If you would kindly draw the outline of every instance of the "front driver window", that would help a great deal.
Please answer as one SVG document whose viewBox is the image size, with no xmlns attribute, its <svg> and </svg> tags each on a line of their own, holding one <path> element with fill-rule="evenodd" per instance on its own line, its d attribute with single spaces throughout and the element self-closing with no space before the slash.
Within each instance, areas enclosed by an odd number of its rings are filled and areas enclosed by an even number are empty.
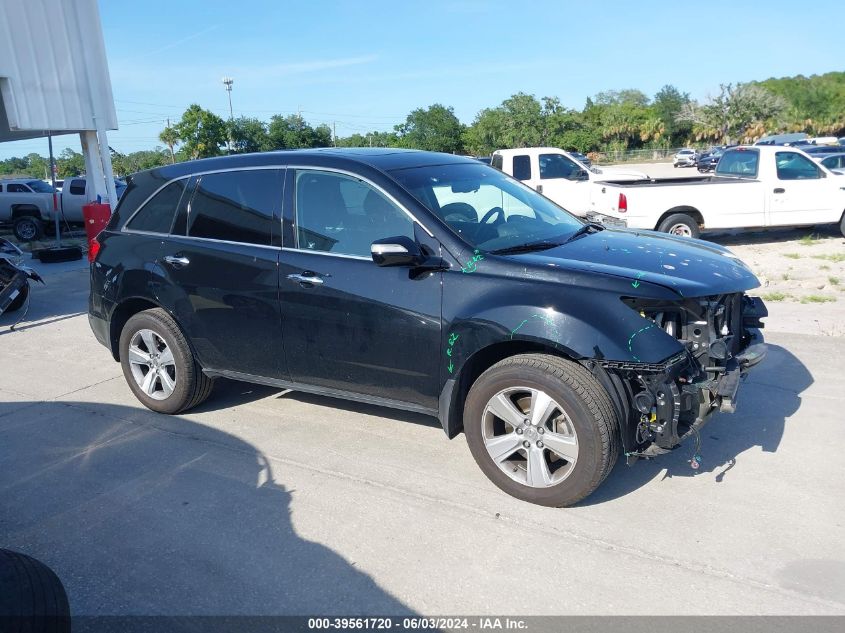
<svg viewBox="0 0 845 633">
<path fill-rule="evenodd" d="M 551 179 L 555 178 L 572 179 L 581 170 L 573 161 L 562 155 L 558 154 L 540 154 L 539 160 L 540 179 Z"/>
<path fill-rule="evenodd" d="M 795 152 L 777 152 L 776 156 L 777 176 L 779 180 L 819 179 L 820 175 L 820 171 L 816 165 L 809 159 Z"/>
<path fill-rule="evenodd" d="M 414 237 L 413 221 L 404 211 L 374 187 L 356 178 L 338 173 L 310 170 L 303 170 L 296 173 L 295 212 L 297 247 L 304 250 L 365 257 L 369 258 L 371 245 L 375 240 L 397 236 Z"/>
</svg>

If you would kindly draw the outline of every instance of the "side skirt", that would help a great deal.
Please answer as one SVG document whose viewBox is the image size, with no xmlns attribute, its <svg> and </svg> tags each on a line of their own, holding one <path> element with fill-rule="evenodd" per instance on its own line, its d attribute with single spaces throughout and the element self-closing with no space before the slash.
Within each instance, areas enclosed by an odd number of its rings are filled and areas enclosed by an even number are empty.
<svg viewBox="0 0 845 633">
<path fill-rule="evenodd" d="M 438 417 L 437 409 L 424 407 L 412 403 L 345 391 L 287 381 L 233 371 L 209 369 L 203 369 L 203 373 L 210 377 L 222 377 L 240 381 L 265 385 L 295 391 L 336 398 L 424 414 L 434 417 Z"/>
</svg>

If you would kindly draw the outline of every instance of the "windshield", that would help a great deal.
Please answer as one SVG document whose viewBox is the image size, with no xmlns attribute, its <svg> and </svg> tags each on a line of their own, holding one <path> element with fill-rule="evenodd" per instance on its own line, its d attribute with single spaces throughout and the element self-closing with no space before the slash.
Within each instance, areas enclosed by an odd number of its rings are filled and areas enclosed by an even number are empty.
<svg viewBox="0 0 845 633">
<path fill-rule="evenodd" d="M 392 171 L 391 175 L 415 196 L 421 203 L 438 216 L 456 233 L 472 247 L 487 251 L 506 249 L 536 242 L 563 242 L 584 225 L 581 221 L 533 190 L 495 169 L 479 164 L 451 164 L 412 168 Z"/>
<path fill-rule="evenodd" d="M 52 186 L 40 180 L 33 180 L 26 183 L 33 191 L 41 193 L 54 193 L 54 190 Z"/>
</svg>

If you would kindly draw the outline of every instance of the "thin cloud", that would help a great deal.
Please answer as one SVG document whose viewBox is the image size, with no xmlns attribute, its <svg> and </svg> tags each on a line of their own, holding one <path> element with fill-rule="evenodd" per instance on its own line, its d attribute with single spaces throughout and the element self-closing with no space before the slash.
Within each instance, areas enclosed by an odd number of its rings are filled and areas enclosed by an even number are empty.
<svg viewBox="0 0 845 633">
<path fill-rule="evenodd" d="M 286 76 L 348 67 L 372 63 L 379 58 L 375 55 L 366 55 L 353 57 L 318 60 L 312 60 L 263 66 L 254 66 L 232 69 L 230 75 L 243 77 L 251 77 L 276 78 Z"/>
<path fill-rule="evenodd" d="M 154 50 L 143 53 L 139 55 L 124 59 L 123 61 L 130 61 L 154 55 L 177 47 L 187 42 L 202 36 L 218 28 L 221 25 L 214 25 L 195 33 L 185 37 L 176 41 Z"/>
</svg>

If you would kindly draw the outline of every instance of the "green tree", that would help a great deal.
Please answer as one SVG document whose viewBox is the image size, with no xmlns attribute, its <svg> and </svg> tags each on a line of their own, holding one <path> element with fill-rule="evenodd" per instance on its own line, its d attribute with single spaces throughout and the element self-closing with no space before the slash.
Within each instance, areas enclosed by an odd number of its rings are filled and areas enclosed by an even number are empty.
<svg viewBox="0 0 845 633">
<path fill-rule="evenodd" d="M 179 143 L 179 135 L 173 126 L 168 126 L 160 133 L 159 138 L 168 148 L 170 153 L 171 161 L 173 164 L 175 161 L 174 147 Z"/>
<path fill-rule="evenodd" d="M 462 135 L 464 127 L 455 115 L 453 107 L 447 107 L 440 104 L 434 104 L 425 109 L 420 108 L 412 111 L 407 117 L 405 122 L 395 127 L 402 147 L 433 151 L 452 153 L 457 153 L 463 150 L 463 144 Z"/>
<path fill-rule="evenodd" d="M 720 93 L 703 105 L 692 103 L 686 104 L 678 116 L 678 120 L 691 122 L 698 137 L 711 139 L 727 143 L 743 139 L 747 131 L 753 126 L 778 119 L 787 109 L 787 101 L 756 84 L 722 84 L 720 88 Z"/>
<path fill-rule="evenodd" d="M 326 125 L 321 125 L 316 128 L 311 127 L 300 114 L 286 116 L 274 115 L 269 122 L 267 136 L 269 149 L 289 149 L 323 147 L 330 146 L 332 142 L 330 128 Z"/>
<path fill-rule="evenodd" d="M 184 146 L 180 149 L 189 157 L 193 159 L 217 156 L 221 154 L 221 149 L 226 143 L 226 124 L 222 118 L 196 104 L 192 104 L 183 114 L 181 120 L 173 126 L 179 141 Z"/>
<path fill-rule="evenodd" d="M 689 93 L 683 93 L 674 86 L 666 84 L 655 94 L 652 104 L 652 108 L 664 125 L 665 136 L 676 145 L 681 145 L 690 134 L 692 130 L 692 124 L 688 121 L 678 121 L 677 117 L 686 104 L 690 102 Z"/>
<path fill-rule="evenodd" d="M 60 154 L 57 160 L 56 160 L 58 175 L 62 179 L 70 177 L 79 176 L 85 173 L 85 162 L 82 154 L 70 148 L 65 148 Z"/>
<path fill-rule="evenodd" d="M 257 118 L 240 117 L 226 123 L 229 131 L 229 137 L 232 141 L 232 148 L 234 153 L 246 153 L 259 152 L 264 150 L 269 146 L 269 142 L 266 124 Z"/>
</svg>

